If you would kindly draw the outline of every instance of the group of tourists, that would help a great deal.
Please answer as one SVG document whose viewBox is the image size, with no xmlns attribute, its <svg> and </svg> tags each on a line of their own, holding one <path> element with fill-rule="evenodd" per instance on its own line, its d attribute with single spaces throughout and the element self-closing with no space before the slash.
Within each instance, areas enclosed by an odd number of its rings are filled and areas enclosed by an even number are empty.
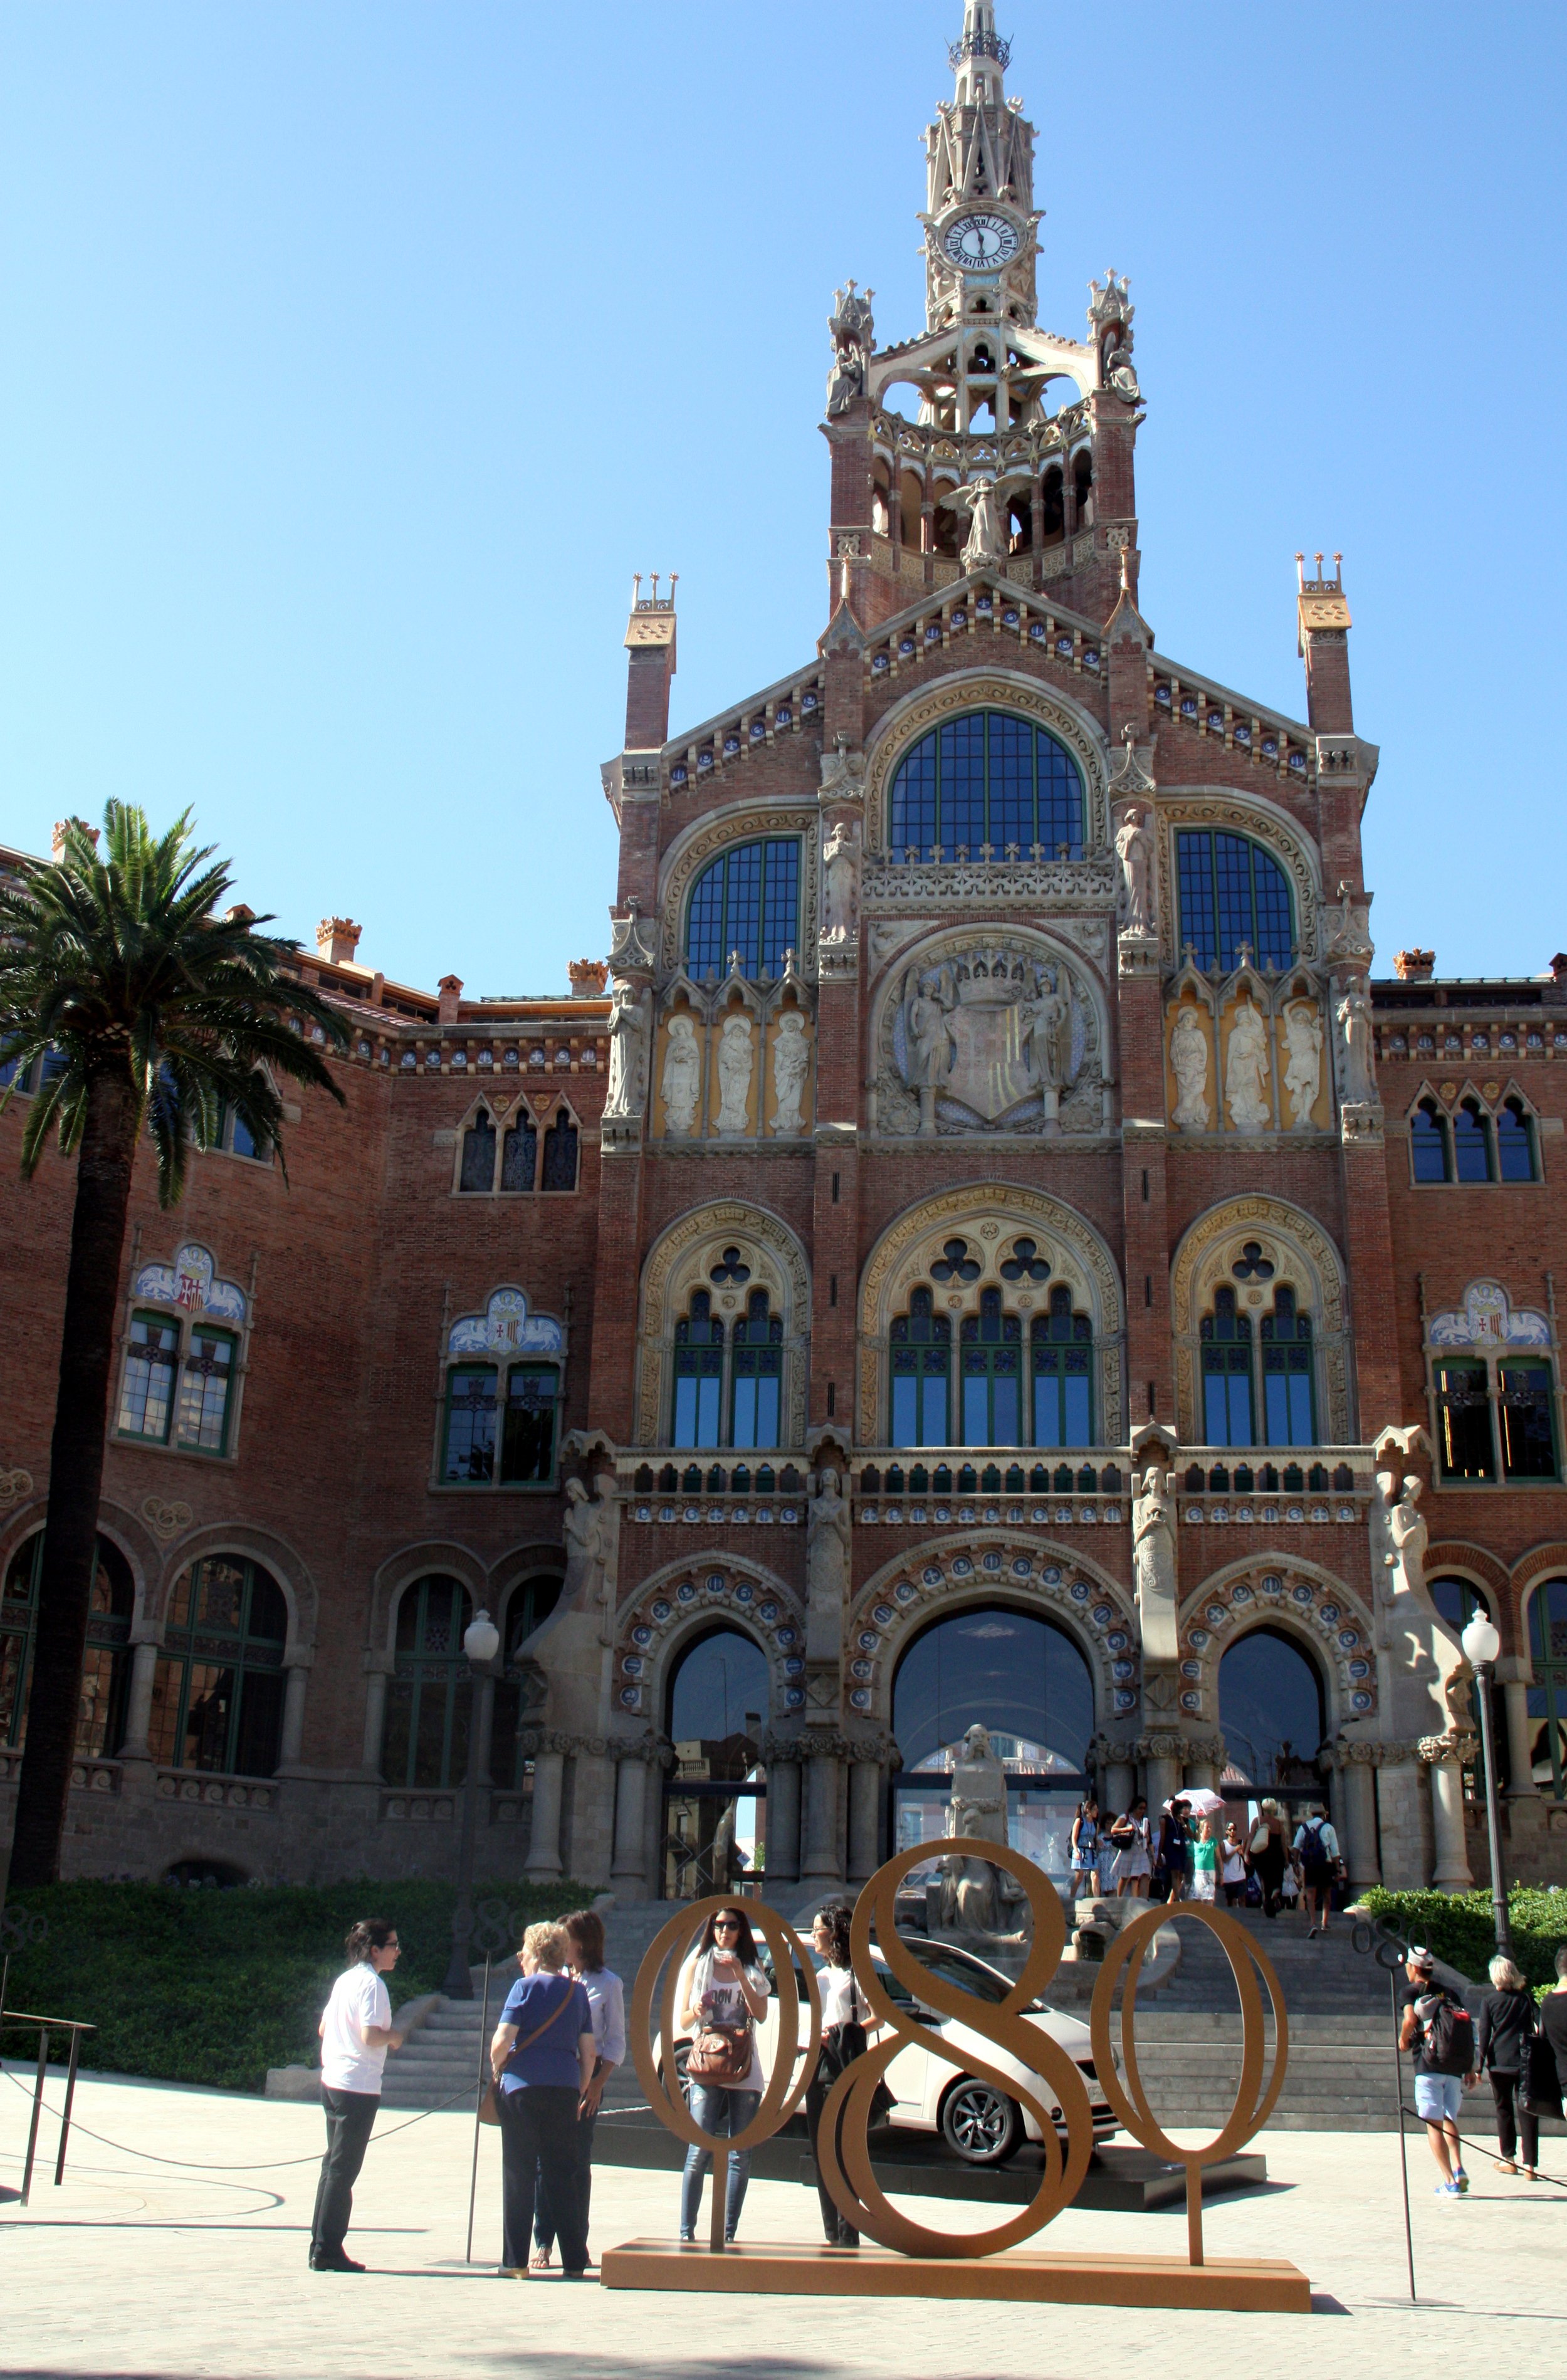
<svg viewBox="0 0 1567 2380">
<path fill-rule="evenodd" d="M 1400 1998 L 1399 2047 L 1413 2057 L 1416 2114 L 1426 2124 L 1428 2143 L 1439 2171 L 1436 2196 L 1457 2200 L 1470 2191 L 1458 2120 L 1464 2094 L 1485 2073 L 1489 2081 L 1498 2134 L 1497 2171 L 1537 2181 L 1540 2115 L 1560 2115 L 1567 2087 L 1567 1944 L 1555 1951 L 1556 1984 L 1537 2003 L 1524 1975 L 1510 1958 L 1498 1954 L 1488 1964 L 1490 1989 L 1474 2013 L 1461 1997 L 1437 1980 L 1434 1954 L 1422 1945 L 1410 1948 L 1405 1958 L 1405 1984 Z"/>
<path fill-rule="evenodd" d="M 1334 1891 L 1345 1874 L 1338 1839 L 1324 1804 L 1315 1803 L 1291 1836 L 1287 1815 L 1272 1796 L 1260 1800 L 1255 1822 L 1239 1816 L 1223 1820 L 1221 1812 L 1179 1794 L 1165 1803 L 1156 1831 L 1143 1798 L 1135 1799 L 1125 1811 L 1106 1822 L 1092 1796 L 1077 1803 L 1069 1839 L 1071 1898 L 1098 1898 L 1102 1888 L 1112 1896 L 1215 1902 L 1221 1891 L 1226 1904 L 1259 1907 L 1270 1920 L 1283 1909 L 1303 1911 L 1312 1937 L 1328 1933 Z"/>
</svg>

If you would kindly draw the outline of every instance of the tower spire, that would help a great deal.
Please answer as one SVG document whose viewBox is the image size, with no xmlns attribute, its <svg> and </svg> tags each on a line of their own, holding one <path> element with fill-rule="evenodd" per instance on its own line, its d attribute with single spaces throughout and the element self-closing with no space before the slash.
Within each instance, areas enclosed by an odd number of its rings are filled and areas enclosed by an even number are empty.
<svg viewBox="0 0 1567 2380">
<path fill-rule="evenodd" d="M 949 46 L 949 58 L 956 78 L 954 103 L 957 106 L 1002 104 L 1004 97 L 1003 74 L 1010 58 L 1010 45 L 996 34 L 993 0 L 966 0 L 964 30 L 960 39 Z"/>
</svg>

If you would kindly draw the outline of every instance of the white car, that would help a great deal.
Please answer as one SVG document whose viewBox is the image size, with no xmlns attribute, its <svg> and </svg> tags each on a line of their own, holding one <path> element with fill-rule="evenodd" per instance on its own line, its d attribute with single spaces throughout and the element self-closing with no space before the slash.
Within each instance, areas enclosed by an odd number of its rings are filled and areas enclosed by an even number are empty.
<svg viewBox="0 0 1567 2380">
<path fill-rule="evenodd" d="M 976 2030 L 924 2008 L 891 1972 L 878 1948 L 872 1949 L 878 1977 L 895 2005 L 941 2035 L 952 2052 L 950 2062 L 913 2042 L 893 2058 L 884 2078 L 895 2102 L 885 2121 L 894 2128 L 940 2133 L 953 2152 L 971 2166 L 997 2167 L 1013 2156 L 1025 2139 L 1039 2142 L 1042 2129 L 1031 2109 L 964 2069 L 965 2052 L 1032 2089 L 1059 2122 L 1060 2109 L 1049 2083 Z M 1024 2013 L 1024 2022 L 1058 2042 L 1077 2067 L 1088 2090 L 1096 2144 L 1116 2131 L 1116 2117 L 1098 2088 L 1087 2025 L 1037 2000 Z M 1011 1988 L 1011 1978 L 966 1949 L 916 1937 L 904 1937 L 921 1964 L 978 1999 L 999 2004 Z M 775 1996 L 757 2028 L 763 2069 L 771 2073 L 777 2043 L 779 2004 Z M 676 2041 L 676 2066 L 684 2083 L 687 2036 Z M 802 2008 L 799 2057 L 808 2037 L 807 2013 Z"/>
</svg>

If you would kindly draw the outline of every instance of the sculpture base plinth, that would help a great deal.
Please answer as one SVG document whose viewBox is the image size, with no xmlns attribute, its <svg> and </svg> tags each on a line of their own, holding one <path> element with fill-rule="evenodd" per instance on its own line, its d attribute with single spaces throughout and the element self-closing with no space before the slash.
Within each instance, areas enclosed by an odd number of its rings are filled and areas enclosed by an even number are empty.
<svg viewBox="0 0 1567 2380">
<path fill-rule="evenodd" d="M 1195 2267 L 1177 2256 L 1081 2256 L 1024 2249 L 978 2258 L 909 2258 L 869 2244 L 853 2251 L 809 2245 L 737 2243 L 722 2253 L 693 2244 L 636 2239 L 603 2253 L 600 2277 L 605 2288 L 937 2299 L 1310 2313 L 1311 2294 L 1308 2277 L 1287 2260 L 1216 2258 Z"/>
</svg>

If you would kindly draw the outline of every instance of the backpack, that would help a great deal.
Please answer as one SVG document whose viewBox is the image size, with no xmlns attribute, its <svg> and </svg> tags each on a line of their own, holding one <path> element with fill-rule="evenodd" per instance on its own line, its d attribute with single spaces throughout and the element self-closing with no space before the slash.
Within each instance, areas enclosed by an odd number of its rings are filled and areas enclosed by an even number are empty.
<svg viewBox="0 0 1567 2380">
<path fill-rule="evenodd" d="M 1304 1831 L 1306 1839 L 1302 1846 L 1303 1857 L 1307 1862 L 1324 1863 L 1322 1821 L 1312 1820 L 1307 1822 Z"/>
<path fill-rule="evenodd" d="M 1423 2066 L 1427 2072 L 1464 2077 L 1476 2070 L 1474 2022 L 1467 2009 L 1445 1991 L 1439 1992 L 1430 2018 L 1424 2019 Z M 1417 2017 L 1422 2008 L 1429 2005 L 1428 2001 L 1415 2004 Z"/>
</svg>

